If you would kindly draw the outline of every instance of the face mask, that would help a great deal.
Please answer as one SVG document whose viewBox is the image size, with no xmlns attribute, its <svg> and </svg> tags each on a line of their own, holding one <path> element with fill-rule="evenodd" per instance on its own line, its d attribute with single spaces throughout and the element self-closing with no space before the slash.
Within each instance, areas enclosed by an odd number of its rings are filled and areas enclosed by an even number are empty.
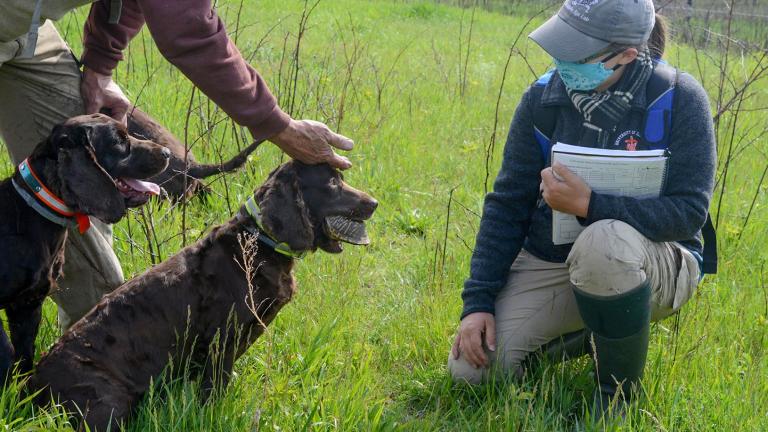
<svg viewBox="0 0 768 432">
<path fill-rule="evenodd" d="M 569 62 L 553 59 L 560 76 L 564 83 L 569 89 L 582 91 L 593 90 L 603 82 L 617 69 L 622 65 L 618 65 L 611 69 L 604 68 L 605 63 L 617 55 L 617 53 L 598 63 L 583 63 Z"/>
</svg>

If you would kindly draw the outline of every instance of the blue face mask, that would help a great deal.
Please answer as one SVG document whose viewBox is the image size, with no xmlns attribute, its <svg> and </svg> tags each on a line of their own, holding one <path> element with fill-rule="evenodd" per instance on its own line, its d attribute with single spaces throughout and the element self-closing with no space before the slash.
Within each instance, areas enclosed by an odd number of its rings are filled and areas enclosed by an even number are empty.
<svg viewBox="0 0 768 432">
<path fill-rule="evenodd" d="M 622 65 L 618 65 L 611 69 L 608 69 L 604 66 L 606 62 L 617 55 L 617 53 L 597 63 L 583 63 L 569 62 L 553 59 L 560 76 L 564 83 L 568 89 L 585 91 L 592 90 L 596 88 L 618 69 Z"/>
</svg>

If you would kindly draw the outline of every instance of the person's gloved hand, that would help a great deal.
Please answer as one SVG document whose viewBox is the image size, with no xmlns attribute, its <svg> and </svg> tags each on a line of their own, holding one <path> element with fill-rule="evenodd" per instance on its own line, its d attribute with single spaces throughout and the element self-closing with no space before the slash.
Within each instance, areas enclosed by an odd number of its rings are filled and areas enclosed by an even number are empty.
<svg viewBox="0 0 768 432">
<path fill-rule="evenodd" d="M 496 351 L 496 342 L 495 319 L 494 315 L 486 312 L 475 312 L 464 317 L 461 322 L 459 331 L 452 348 L 452 354 L 455 360 L 463 356 L 468 363 L 475 368 L 487 367 L 490 365 L 490 361 L 484 350 L 483 343 L 487 346 L 489 351 Z"/>
<path fill-rule="evenodd" d="M 353 165 L 346 157 L 336 154 L 333 147 L 343 150 L 351 150 L 354 144 L 352 140 L 342 135 L 334 133 L 325 124 L 312 120 L 292 120 L 286 129 L 269 139 L 291 157 L 307 164 L 327 163 L 336 168 L 344 170 L 349 168 Z"/>
<path fill-rule="evenodd" d="M 104 112 L 122 124 L 127 125 L 127 113 L 131 106 L 131 103 L 119 87 L 115 84 L 110 75 L 103 75 L 85 67 L 83 72 L 81 84 L 81 93 L 84 102 L 86 114 Z"/>
</svg>

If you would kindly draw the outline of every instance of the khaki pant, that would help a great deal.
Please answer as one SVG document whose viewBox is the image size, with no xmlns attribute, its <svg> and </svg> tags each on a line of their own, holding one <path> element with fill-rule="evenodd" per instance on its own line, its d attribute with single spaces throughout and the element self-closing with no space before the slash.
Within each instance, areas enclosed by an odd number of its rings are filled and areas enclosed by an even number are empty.
<svg viewBox="0 0 768 432">
<path fill-rule="evenodd" d="M 26 35 L 14 41 L 0 44 L 0 135 L 5 143 L 14 163 L 18 163 L 31 153 L 35 146 L 48 136 L 54 125 L 84 112 L 80 91 L 80 74 L 78 66 L 69 49 L 50 21 L 46 21 L 40 28 L 35 54 L 32 58 L 22 59 L 18 57 L 26 43 Z M 82 236 L 75 230 L 69 230 L 65 252 L 64 276 L 58 281 L 59 289 L 51 295 L 59 306 L 59 320 L 63 330 L 82 317 L 105 294 L 111 291 L 123 282 L 123 274 L 119 262 L 112 249 L 112 227 L 92 218 L 92 228 Z"/>
<path fill-rule="evenodd" d="M 646 280 L 650 280 L 652 291 L 652 321 L 660 320 L 679 310 L 692 296 L 699 281 L 699 267 L 694 255 L 676 243 L 660 243 L 652 242 L 626 223 L 615 220 L 603 220 L 589 226 L 576 241 L 565 264 L 548 262 L 522 251 L 511 267 L 507 283 L 498 295 L 495 304 L 497 347 L 495 352 L 486 351 L 491 361 L 491 368 L 475 369 L 460 356 L 457 361 L 449 354 L 448 367 L 454 379 L 476 384 L 489 378 L 491 369 L 499 374 L 521 374 L 521 364 L 528 355 L 547 343 L 564 335 L 585 328 L 578 310 L 571 284 L 592 295 L 611 296 L 631 290 Z"/>
</svg>

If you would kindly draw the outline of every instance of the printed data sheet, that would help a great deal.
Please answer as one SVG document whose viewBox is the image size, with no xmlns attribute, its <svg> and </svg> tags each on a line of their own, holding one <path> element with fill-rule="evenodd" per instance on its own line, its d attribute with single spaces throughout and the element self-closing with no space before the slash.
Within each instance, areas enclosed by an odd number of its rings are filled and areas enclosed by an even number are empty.
<svg viewBox="0 0 768 432">
<path fill-rule="evenodd" d="M 580 177 L 597 193 L 631 197 L 640 199 L 658 197 L 661 193 L 666 175 L 667 158 L 663 151 L 659 150 L 629 152 L 625 151 L 595 149 L 573 146 L 559 143 L 552 147 L 552 161 L 563 164 Z M 573 243 L 584 228 L 578 222 L 575 216 L 553 210 L 553 243 L 557 245 Z"/>
</svg>

